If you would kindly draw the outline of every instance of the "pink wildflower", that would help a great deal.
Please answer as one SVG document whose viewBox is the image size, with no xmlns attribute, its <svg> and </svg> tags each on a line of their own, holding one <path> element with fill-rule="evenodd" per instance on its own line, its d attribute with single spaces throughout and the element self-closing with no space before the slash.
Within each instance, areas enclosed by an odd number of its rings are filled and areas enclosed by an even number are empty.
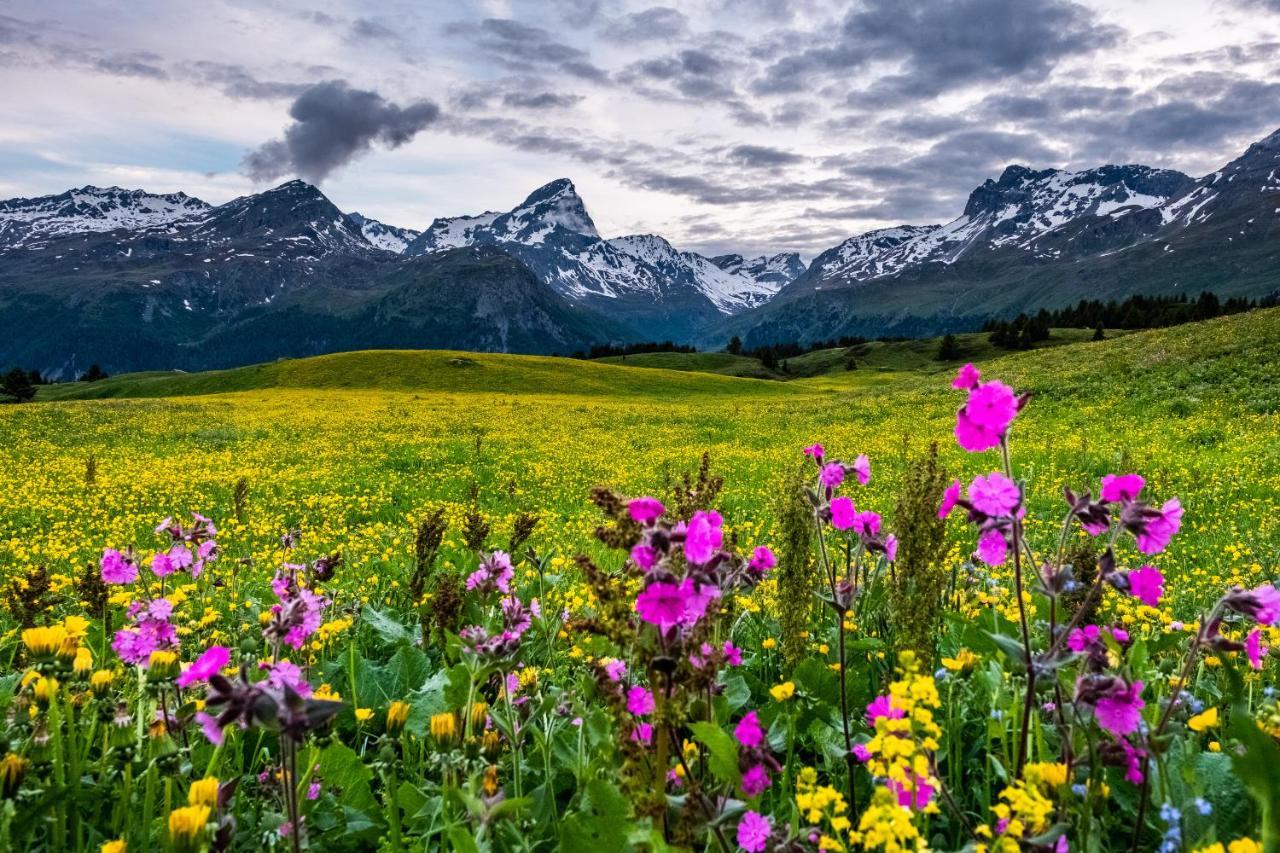
<svg viewBox="0 0 1280 853">
<path fill-rule="evenodd" d="M 627 696 L 627 708 L 630 713 L 637 716 L 647 716 L 655 710 L 655 702 L 652 693 L 643 686 L 637 685 L 629 689 Z"/>
<path fill-rule="evenodd" d="M 763 765 L 755 764 L 742 775 L 741 786 L 744 793 L 749 797 L 754 798 L 764 792 L 771 785 L 771 778 Z"/>
<path fill-rule="evenodd" d="M 632 559 L 640 569 L 647 571 L 653 567 L 656 563 L 658 558 L 658 551 L 649 545 L 641 544 L 637 544 L 631 550 L 630 554 Z"/>
<path fill-rule="evenodd" d="M 213 675 L 226 666 L 230 658 L 230 651 L 227 647 L 219 646 L 212 646 L 176 678 L 177 687 L 186 687 L 193 683 L 206 681 Z"/>
<path fill-rule="evenodd" d="M 961 495 L 962 485 L 959 480 L 955 480 L 947 488 L 944 492 L 938 512 L 938 518 L 943 519 L 947 517 L 955 506 Z"/>
<path fill-rule="evenodd" d="M 864 454 L 860 454 L 854 461 L 853 468 L 857 481 L 862 485 L 868 484 L 871 476 L 871 468 L 869 458 Z"/>
<path fill-rule="evenodd" d="M 684 544 L 685 557 L 692 564 L 699 565 L 708 562 L 722 546 L 723 539 L 721 515 L 714 511 L 697 511 L 689 521 Z"/>
<path fill-rule="evenodd" d="M 1007 557 L 1008 543 L 999 529 L 990 529 L 980 537 L 975 555 L 980 561 L 993 566 L 1003 564 Z"/>
<path fill-rule="evenodd" d="M 1143 531 L 1137 535 L 1137 549 L 1144 554 L 1154 554 L 1163 551 L 1173 536 L 1180 529 L 1183 512 L 1179 499 L 1173 497 L 1162 506 L 1159 516 L 1148 521 Z"/>
<path fill-rule="evenodd" d="M 830 506 L 832 526 L 839 531 L 847 530 L 853 527 L 855 522 L 855 506 L 850 498 L 842 496 L 832 500 Z"/>
<path fill-rule="evenodd" d="M 868 725 L 874 728 L 876 721 L 881 718 L 896 719 L 902 719 L 906 713 L 901 709 L 893 707 L 890 697 L 886 695 L 880 695 L 866 706 L 866 720 Z"/>
<path fill-rule="evenodd" d="M 1269 649 L 1261 644 L 1262 634 L 1261 629 L 1255 629 L 1247 635 L 1245 643 L 1245 651 L 1252 668 L 1256 670 L 1261 670 L 1263 666 L 1263 657 L 1268 654 Z"/>
<path fill-rule="evenodd" d="M 820 472 L 820 481 L 822 485 L 831 488 L 835 488 L 841 485 L 845 477 L 845 471 L 843 465 L 833 462 L 823 466 Z"/>
<path fill-rule="evenodd" d="M 1136 474 L 1126 474 L 1122 475 L 1108 474 L 1103 477 L 1100 497 L 1103 502 L 1130 502 L 1136 500 L 1145 484 L 1144 478 Z"/>
<path fill-rule="evenodd" d="M 749 749 L 757 748 L 763 741 L 765 735 L 758 721 L 757 713 L 753 710 L 745 715 L 737 724 L 734 730 L 734 735 L 738 742 Z"/>
<path fill-rule="evenodd" d="M 224 739 L 224 733 L 222 728 L 217 722 L 216 718 L 203 711 L 200 711 L 195 714 L 195 719 L 199 724 L 203 734 L 210 742 L 216 746 L 221 746 Z"/>
<path fill-rule="evenodd" d="M 644 745 L 648 745 L 652 742 L 653 728 L 651 724 L 646 722 L 642 722 L 633 727 L 630 737 L 631 741 Z"/>
<path fill-rule="evenodd" d="M 637 522 L 643 524 L 657 519 L 665 512 L 665 508 L 661 501 L 653 497 L 646 496 L 631 500 L 627 506 L 632 519 Z"/>
<path fill-rule="evenodd" d="M 969 488 L 969 499 L 975 509 L 988 516 L 997 517 L 1013 515 L 1021 500 L 1021 494 L 1018 484 L 1000 472 L 991 472 L 989 475 L 976 475 Z"/>
<path fill-rule="evenodd" d="M 771 819 L 754 811 L 747 811 L 739 821 L 736 839 L 739 847 L 746 853 L 763 853 L 767 848 L 772 831 Z"/>
<path fill-rule="evenodd" d="M 1128 572 L 1127 577 L 1131 594 L 1148 606 L 1153 607 L 1157 606 L 1163 593 L 1164 578 L 1161 572 L 1153 566 L 1145 565 L 1138 569 Z"/>
<path fill-rule="evenodd" d="M 127 584 L 136 581 L 138 576 L 138 569 L 131 559 L 128 559 L 116 549 L 105 549 L 100 562 L 101 574 L 103 581 L 110 584 Z"/>
<path fill-rule="evenodd" d="M 899 543 L 895 536 L 891 534 L 887 538 L 885 542 L 885 549 L 886 557 L 889 562 L 895 561 Z"/>
<path fill-rule="evenodd" d="M 749 565 L 752 570 L 762 575 L 777 564 L 776 556 L 768 546 L 757 546 L 754 550 Z"/>
<path fill-rule="evenodd" d="M 1127 686 L 1118 686 L 1109 694 L 1099 699 L 1095 707 L 1095 716 L 1100 726 L 1115 735 L 1120 736 L 1128 734 L 1137 729 L 1141 719 L 1140 711 L 1146 705 L 1141 696 L 1143 688 L 1143 681 L 1135 681 Z"/>
<path fill-rule="evenodd" d="M 980 380 L 980 372 L 973 363 L 968 363 L 960 368 L 952 383 L 953 388 L 964 390 L 974 388 Z"/>
<path fill-rule="evenodd" d="M 805 455 L 812 457 L 816 461 L 821 461 L 825 455 L 825 451 L 823 446 L 820 442 L 815 444 L 805 447 L 803 451 Z"/>
</svg>

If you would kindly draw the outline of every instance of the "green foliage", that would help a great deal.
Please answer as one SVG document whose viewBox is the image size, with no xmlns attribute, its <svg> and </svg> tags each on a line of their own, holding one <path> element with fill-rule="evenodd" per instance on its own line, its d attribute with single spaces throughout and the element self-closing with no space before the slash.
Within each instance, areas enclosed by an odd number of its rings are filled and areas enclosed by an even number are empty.
<svg viewBox="0 0 1280 853">
<path fill-rule="evenodd" d="M 801 465 L 786 475 L 776 492 L 774 513 L 778 524 L 775 541 L 778 564 L 774 571 L 778 589 L 780 638 L 781 653 L 788 666 L 793 667 L 803 659 L 807 651 L 807 642 L 805 637 L 814 600 L 813 591 L 816 578 L 813 551 L 814 524 L 812 507 L 805 493 L 808 465 Z"/>
<path fill-rule="evenodd" d="M 932 443 L 927 454 L 910 466 L 903 481 L 893 515 L 893 526 L 899 542 L 896 562 L 891 565 L 889 596 L 890 622 L 893 640 L 898 650 L 911 649 L 926 668 L 932 665 L 949 583 L 950 575 L 944 563 L 947 547 L 945 522 L 938 518 L 937 508 L 948 482 L 948 476 L 938 460 L 938 446 Z"/>
</svg>

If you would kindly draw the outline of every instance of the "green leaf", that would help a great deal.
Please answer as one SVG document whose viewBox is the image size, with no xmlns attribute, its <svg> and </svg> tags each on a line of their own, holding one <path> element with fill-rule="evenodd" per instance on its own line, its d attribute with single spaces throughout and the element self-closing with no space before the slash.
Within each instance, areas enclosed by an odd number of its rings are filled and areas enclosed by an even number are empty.
<svg viewBox="0 0 1280 853">
<path fill-rule="evenodd" d="M 406 626 L 389 616 L 374 608 L 368 608 L 363 612 L 361 617 L 362 621 L 369 625 L 384 643 L 391 645 L 409 644 L 415 640 L 415 633 Z"/>
<path fill-rule="evenodd" d="M 560 839 L 560 849 L 566 853 L 603 853 L 607 851 L 622 851 L 632 849 L 627 842 L 628 832 L 631 827 L 629 818 L 630 810 L 627 801 L 611 783 L 601 779 L 591 779 L 586 784 L 579 808 L 565 817 L 561 824 Z"/>
<path fill-rule="evenodd" d="M 320 775 L 330 789 L 336 791 L 340 805 L 359 811 L 372 820 L 379 812 L 379 807 L 370 787 L 372 773 L 355 752 L 341 743 L 333 742 L 322 751 L 320 757 Z"/>
<path fill-rule="evenodd" d="M 1237 705 L 1232 712 L 1232 733 L 1241 743 L 1244 749 L 1231 755 L 1234 769 L 1258 804 L 1261 812 L 1262 833 L 1261 842 L 1263 849 L 1269 851 L 1280 849 L 1280 774 L 1275 771 L 1280 765 L 1280 748 L 1275 741 L 1261 730 L 1243 705 Z"/>
<path fill-rule="evenodd" d="M 723 696 L 726 701 L 728 711 L 732 713 L 745 706 L 751 700 L 751 690 L 743 676 L 736 673 L 724 679 L 724 691 Z"/>
<path fill-rule="evenodd" d="M 1027 668 L 1027 660 L 1024 647 L 1020 640 L 1006 635 L 989 632 L 984 632 L 1013 665 L 1021 671 Z"/>
<path fill-rule="evenodd" d="M 732 737 L 726 732 L 714 724 L 701 720 L 690 725 L 696 740 L 708 748 L 709 756 L 709 765 L 714 776 L 722 783 L 737 791 L 741 780 L 741 775 L 738 762 L 738 749 Z"/>
<path fill-rule="evenodd" d="M 450 829 L 449 834 L 450 842 L 455 853 L 480 853 L 480 849 L 475 840 L 470 830 L 462 826 L 455 826 Z"/>
<path fill-rule="evenodd" d="M 422 737 L 426 737 L 430 727 L 430 719 L 433 715 L 451 710 L 446 697 L 446 692 L 449 685 L 449 672 L 441 670 L 435 673 L 415 692 L 409 696 L 410 711 L 405 728 L 412 734 Z"/>
</svg>

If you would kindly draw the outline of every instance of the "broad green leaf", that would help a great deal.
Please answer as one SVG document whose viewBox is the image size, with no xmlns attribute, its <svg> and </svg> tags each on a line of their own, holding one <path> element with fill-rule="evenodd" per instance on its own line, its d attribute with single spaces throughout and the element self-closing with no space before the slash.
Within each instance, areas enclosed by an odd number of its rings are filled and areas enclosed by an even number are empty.
<svg viewBox="0 0 1280 853">
<path fill-rule="evenodd" d="M 722 783 L 737 791 L 741 780 L 741 775 L 739 767 L 737 745 L 729 734 L 715 724 L 704 721 L 691 724 L 695 740 L 707 747 L 709 754 L 709 765 L 714 776 Z"/>
</svg>

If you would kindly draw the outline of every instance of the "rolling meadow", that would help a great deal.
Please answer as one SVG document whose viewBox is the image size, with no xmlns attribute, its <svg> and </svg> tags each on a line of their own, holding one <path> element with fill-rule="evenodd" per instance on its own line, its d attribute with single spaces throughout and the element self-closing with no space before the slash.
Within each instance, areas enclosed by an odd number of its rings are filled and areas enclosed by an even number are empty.
<svg viewBox="0 0 1280 853">
<path fill-rule="evenodd" d="M 973 351 L 981 376 L 1029 394 L 1004 438 L 1021 512 L 957 511 L 944 524 L 934 516 L 946 484 L 1004 470 L 1000 452 L 966 452 L 952 435 L 965 393 L 951 385 L 960 364 L 888 351 L 846 371 L 838 355 L 785 383 L 704 372 L 733 366 L 679 353 L 611 364 L 537 357 L 431 352 L 358 352 L 203 374 L 140 374 L 46 388 L 35 404 L 0 408 L 0 703 L 5 719 L 0 848 L 33 850 L 146 849 L 999 849 L 1277 849 L 1274 764 L 1280 720 L 1273 696 L 1278 664 L 1264 652 L 1280 638 L 1263 606 L 1223 596 L 1272 583 L 1280 549 L 1280 311 L 1271 311 L 1016 354 Z M 1161 552 L 1135 551 L 1134 495 L 1111 499 L 1109 541 L 1074 522 L 1063 492 L 1098 494 L 1104 476 L 1141 473 L 1152 506 L 1178 496 L 1181 527 Z M 650 617 L 651 590 L 702 589 L 701 611 Z M 1136 686 L 1138 722 L 1109 727 L 1101 704 Z M 988 562 L 973 555 L 992 529 L 1006 537 L 1010 557 Z M 1147 598 L 1128 577 L 1150 563 L 1162 574 L 1161 594 Z M 842 526 L 839 494 L 878 517 Z M 141 651 L 130 645 L 157 621 L 171 627 Z M 664 511 L 650 518 L 631 499 L 653 495 Z M 715 557 L 690 550 L 708 529 Z M 1079 686 L 1106 677 L 1102 701 Z"/>
</svg>

